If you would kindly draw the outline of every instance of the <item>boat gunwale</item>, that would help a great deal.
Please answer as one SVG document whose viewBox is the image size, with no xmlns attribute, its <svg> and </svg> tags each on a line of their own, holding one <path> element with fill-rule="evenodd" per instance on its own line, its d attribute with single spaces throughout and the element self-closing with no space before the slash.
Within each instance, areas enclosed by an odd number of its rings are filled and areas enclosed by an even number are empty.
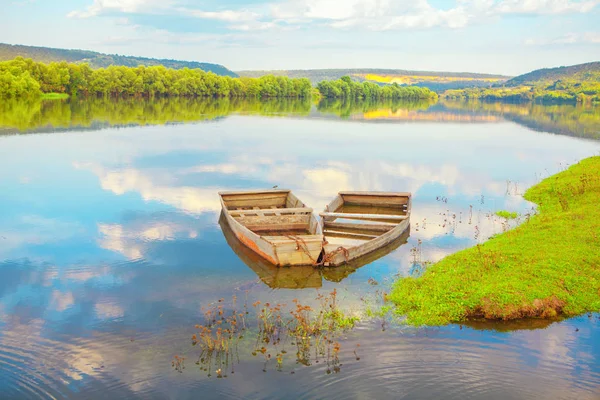
<svg viewBox="0 0 600 400">
<path fill-rule="evenodd" d="M 355 254 L 347 258 L 345 254 L 334 254 L 334 258 L 329 262 L 329 266 L 337 266 L 351 262 L 351 261 L 366 255 L 386 245 L 390 237 L 392 241 L 409 228 L 412 203 L 412 193 L 408 192 L 366 192 L 346 191 L 344 192 L 339 192 L 337 196 L 325 207 L 325 213 L 320 213 L 322 225 L 321 227 L 326 241 L 327 235 L 325 225 L 328 217 L 332 223 L 337 219 L 354 219 L 340 216 L 325 215 L 332 212 L 327 211 L 337 203 L 342 202 L 335 208 L 338 209 L 345 204 L 343 195 L 363 196 L 367 198 L 376 196 L 383 197 L 403 197 L 407 198 L 405 218 L 401 219 L 398 223 L 392 223 L 395 227 L 379 235 L 356 246 L 351 247 L 345 250 Z M 375 215 L 381 215 L 381 219 L 386 219 L 386 214 L 362 214 L 369 218 Z M 365 249 L 378 242 L 382 242 L 380 246 L 375 245 L 372 249 L 365 251 Z M 390 223 L 380 223 L 383 225 L 390 225 Z M 361 223 L 357 223 L 356 226 L 360 227 Z M 360 215 L 360 213 L 352 213 L 355 215 Z M 379 223 L 381 221 L 372 221 Z M 327 257 L 327 251 L 324 256 Z M 338 262 L 336 259 L 342 259 Z"/>
<path fill-rule="evenodd" d="M 316 242 L 308 238 L 312 236 L 322 244 L 324 236 L 320 230 L 320 225 L 316 219 L 312 208 L 309 208 L 288 189 L 267 189 L 265 190 L 258 190 L 227 192 L 218 192 L 222 210 L 231 229 L 241 242 L 254 251 L 275 265 L 282 266 L 277 249 L 286 244 L 298 243 L 298 240 L 305 242 Z M 305 207 L 295 207 L 295 209 L 302 209 L 306 210 L 289 213 L 289 216 L 294 215 L 308 215 L 309 219 L 308 226 L 310 230 L 314 227 L 315 233 L 300 237 L 300 239 L 295 239 L 291 234 L 288 239 L 279 240 L 275 243 L 266 239 L 265 236 L 274 237 L 274 235 L 262 235 L 253 231 L 245 226 L 232 215 L 242 210 L 229 210 L 225 203 L 224 195 L 265 194 L 271 193 L 286 193 L 293 196 L 298 201 Z M 284 213 L 286 209 L 293 210 L 289 208 L 268 208 L 270 209 L 246 210 L 250 212 L 257 211 L 268 213 L 273 213 L 279 211 Z M 262 244 L 269 249 L 271 254 L 266 253 L 258 243 Z M 251 242 L 257 246 L 251 246 L 247 241 Z M 294 265 L 312 265 L 310 264 L 291 264 Z M 283 238 L 288 235 L 279 235 Z M 242 239 L 238 234 L 244 237 Z M 320 252 L 322 254 L 322 245 Z"/>
</svg>

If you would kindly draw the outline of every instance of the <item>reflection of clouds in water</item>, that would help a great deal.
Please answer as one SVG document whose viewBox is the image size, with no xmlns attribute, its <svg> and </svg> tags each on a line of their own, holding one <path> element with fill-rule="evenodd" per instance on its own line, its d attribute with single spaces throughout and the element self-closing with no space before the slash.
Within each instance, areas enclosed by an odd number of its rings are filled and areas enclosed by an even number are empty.
<svg viewBox="0 0 600 400">
<path fill-rule="evenodd" d="M 65 293 L 55 289 L 52 293 L 49 308 L 60 312 L 64 311 L 70 307 L 75 303 L 75 298 L 71 292 L 67 292 Z"/>
<path fill-rule="evenodd" d="M 140 194 L 145 201 L 156 201 L 170 205 L 184 211 L 193 213 L 214 212 L 220 210 L 220 203 L 217 194 L 221 189 L 216 188 L 208 189 L 203 189 L 192 187 L 177 187 L 172 184 L 163 182 L 157 183 L 153 181 L 155 174 L 151 173 L 146 174 L 144 171 L 128 168 L 121 170 L 109 170 L 99 166 L 88 164 L 76 164 L 76 168 L 85 168 L 93 171 L 99 178 L 103 189 L 111 191 L 117 195 L 121 195 L 128 192 L 136 192 Z"/>
<path fill-rule="evenodd" d="M 425 165 L 418 165 L 405 163 L 393 164 L 382 161 L 379 165 L 381 172 L 391 176 L 404 178 L 411 181 L 409 187 L 406 191 L 416 192 L 422 184 L 429 182 L 433 182 L 441 184 L 445 186 L 454 186 L 459 179 L 461 175 L 456 165 L 444 165 L 437 167 L 433 167 Z"/>
<path fill-rule="evenodd" d="M 104 303 L 97 303 L 95 306 L 95 311 L 98 318 L 103 319 L 114 319 L 118 318 L 123 317 L 124 311 L 122 307 L 116 304 Z"/>
<path fill-rule="evenodd" d="M 40 392 L 46 395 L 41 397 L 55 398 L 51 394 L 57 385 L 69 385 L 76 381 L 82 380 L 85 376 L 90 377 L 101 374 L 100 367 L 103 363 L 103 357 L 94 347 L 91 342 L 84 346 L 77 342 L 61 341 L 49 338 L 43 331 L 45 321 L 41 319 L 30 320 L 26 324 L 20 323 L 17 318 L 11 318 L 7 323 L 0 337 L 0 345 L 8 355 L 11 364 L 18 359 L 25 358 L 30 361 L 24 366 L 14 365 L 13 372 L 7 371 L 9 377 L 12 373 L 14 381 L 18 383 L 26 392 L 31 391 L 36 394 Z M 18 354 L 12 353 L 18 348 Z"/>
<path fill-rule="evenodd" d="M 137 246 L 127 241 L 127 237 L 122 226 L 118 224 L 98 224 L 98 229 L 102 237 L 98 242 L 99 246 L 105 249 L 123 254 L 127 258 L 133 260 L 142 258 L 142 250 L 141 246 Z"/>
<path fill-rule="evenodd" d="M 61 220 L 57 218 L 48 218 L 40 215 L 26 214 L 3 222 L 2 227 L 0 227 L 0 252 L 6 252 L 28 244 L 35 245 L 62 241 L 70 238 L 84 230 L 79 223 Z"/>
<path fill-rule="evenodd" d="M 318 169 L 312 169 L 302 170 L 303 174 L 306 179 L 304 185 L 309 187 L 311 191 L 317 192 L 324 196 L 326 195 L 333 197 L 340 191 L 347 190 L 352 187 L 350 183 L 350 177 L 348 172 L 339 170 L 334 168 L 322 168 Z"/>
<path fill-rule="evenodd" d="M 430 242 L 425 244 L 424 254 L 429 261 L 436 261 L 455 251 L 458 244 L 441 246 L 435 243 L 445 236 L 470 241 L 481 241 L 503 230 L 502 222 L 497 218 L 486 216 L 499 209 L 521 210 L 526 202 L 519 196 L 506 196 L 506 182 L 495 181 L 476 171 L 467 176 L 457 165 L 449 164 L 431 166 L 424 164 L 394 163 L 379 161 L 352 164 L 347 161 L 328 161 L 311 168 L 305 168 L 297 161 L 269 159 L 254 159 L 247 157 L 238 157 L 222 163 L 199 165 L 184 168 L 142 169 L 127 168 L 110 170 L 96 165 L 78 164 L 78 168 L 85 168 L 94 172 L 99 178 L 103 188 L 119 195 L 128 192 L 138 192 L 146 200 L 153 200 L 173 206 L 184 212 L 199 214 L 206 212 L 217 213 L 220 209 L 217 192 L 223 188 L 201 188 L 177 185 L 175 177 L 194 173 L 213 174 L 226 174 L 260 181 L 267 173 L 267 179 L 283 187 L 292 188 L 303 201 L 318 212 L 341 190 L 386 190 L 418 192 L 426 184 L 438 184 L 444 192 L 459 194 L 451 197 L 451 204 L 437 203 L 434 199 L 420 198 L 413 203 L 412 238 Z M 99 240 L 100 247 L 120 253 L 130 259 L 142 258 L 146 241 L 169 240 L 187 231 L 187 238 L 196 237 L 199 231 L 164 222 L 142 225 L 98 224 L 98 228 L 103 237 Z M 469 212 L 468 196 L 477 197 L 485 190 L 488 197 L 486 205 L 474 204 L 472 224 L 468 224 Z M 426 219 L 426 230 L 422 225 Z"/>
<path fill-rule="evenodd" d="M 169 241 L 181 239 L 193 239 L 198 237 L 200 230 L 204 227 L 200 221 L 189 217 L 171 213 L 157 215 L 144 215 L 138 219 L 134 219 L 121 224 L 117 223 L 111 224 L 98 223 L 98 231 L 101 236 L 98 240 L 99 247 L 120 253 L 130 260 L 134 260 L 142 258 L 146 249 L 150 242 L 165 241 Z"/>
</svg>

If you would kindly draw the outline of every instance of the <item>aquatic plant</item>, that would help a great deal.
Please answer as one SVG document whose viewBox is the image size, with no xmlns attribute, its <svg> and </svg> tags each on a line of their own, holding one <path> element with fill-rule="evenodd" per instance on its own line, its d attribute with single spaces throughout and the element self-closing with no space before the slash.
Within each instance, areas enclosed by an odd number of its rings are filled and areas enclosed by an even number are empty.
<svg viewBox="0 0 600 400">
<path fill-rule="evenodd" d="M 500 210 L 495 212 L 495 215 L 500 216 L 498 217 L 504 218 L 508 220 L 512 219 L 516 219 L 518 217 L 518 213 L 516 212 L 511 212 L 504 210 Z"/>
<path fill-rule="evenodd" d="M 353 328 L 358 319 L 354 316 L 349 316 L 339 309 L 337 298 L 338 294 L 336 289 L 327 294 L 318 294 L 315 300 L 319 305 L 317 310 L 294 299 L 290 309 L 284 304 L 274 304 L 257 301 L 252 304 L 256 314 L 256 325 L 249 326 L 247 298 L 243 305 L 243 309 L 238 311 L 236 307 L 237 299 L 233 297 L 230 309 L 226 309 L 222 298 L 204 310 L 205 323 L 194 325 L 197 332 L 192 335 L 192 344 L 201 350 L 196 364 L 211 377 L 214 370 L 219 378 L 225 378 L 229 369 L 234 373 L 234 365 L 240 362 L 239 350 L 241 341 L 253 337 L 255 343 L 242 348 L 252 348 L 251 355 L 263 357 L 263 371 L 267 371 L 274 360 L 276 371 L 283 371 L 288 346 L 295 347 L 295 364 L 308 366 L 314 363 L 324 362 L 327 373 L 339 372 L 341 365 L 339 358 L 341 346 L 338 340 L 339 334 Z M 171 364 L 178 372 L 182 372 L 182 362 L 178 355 Z"/>
</svg>

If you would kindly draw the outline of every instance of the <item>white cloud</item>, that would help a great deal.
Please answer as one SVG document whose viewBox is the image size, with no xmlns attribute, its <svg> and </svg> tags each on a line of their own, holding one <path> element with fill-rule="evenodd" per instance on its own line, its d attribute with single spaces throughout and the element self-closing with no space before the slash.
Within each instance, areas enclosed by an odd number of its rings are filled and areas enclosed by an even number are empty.
<svg viewBox="0 0 600 400">
<path fill-rule="evenodd" d="M 94 0 L 93 4 L 83 11 L 74 11 L 68 14 L 69 17 L 89 18 L 107 12 L 134 13 L 164 13 L 208 19 L 229 23 L 228 29 L 243 31 L 255 31 L 292 28 L 318 24 L 340 29 L 359 28 L 376 31 L 382 31 L 406 29 L 425 29 L 437 27 L 448 28 L 462 28 L 476 21 L 480 23 L 492 17 L 519 14 L 543 15 L 590 12 L 599 4 L 599 0 L 457 0 L 452 7 L 445 9 L 437 8 L 424 0 L 289 0 L 279 3 L 272 2 L 269 7 L 261 6 L 250 9 L 198 9 L 176 6 L 175 0 Z"/>
<path fill-rule="evenodd" d="M 593 32 L 575 33 L 571 32 L 560 36 L 549 39 L 535 38 L 530 38 L 525 41 L 525 45 L 536 46 L 552 45 L 561 44 L 600 44 L 600 32 Z"/>
<path fill-rule="evenodd" d="M 600 4 L 600 0 L 586 0 L 582 1 L 564 0 L 502 0 L 492 8 L 493 13 L 506 14 L 553 14 L 582 13 L 588 12 Z"/>
<path fill-rule="evenodd" d="M 106 12 L 137 13 L 146 13 L 170 9 L 169 8 L 175 3 L 171 0 L 94 0 L 93 4 L 88 7 L 83 11 L 72 11 L 66 16 L 73 18 L 87 18 L 96 16 Z"/>
<path fill-rule="evenodd" d="M 180 8 L 179 7 L 178 11 L 198 18 L 219 20 L 220 21 L 233 22 L 248 21 L 252 21 L 258 18 L 260 15 L 257 13 L 246 10 L 242 10 L 236 11 L 232 10 L 212 11 L 206 11 L 190 9 Z"/>
</svg>

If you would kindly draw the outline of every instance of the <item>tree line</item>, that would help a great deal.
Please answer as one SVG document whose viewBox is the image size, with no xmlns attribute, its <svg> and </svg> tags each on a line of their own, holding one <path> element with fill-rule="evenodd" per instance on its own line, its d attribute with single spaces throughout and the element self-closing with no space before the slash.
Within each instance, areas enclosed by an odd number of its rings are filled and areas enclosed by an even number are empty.
<svg viewBox="0 0 600 400">
<path fill-rule="evenodd" d="M 14 98 L 53 93 L 67 94 L 71 96 L 126 97 L 179 97 L 254 98 L 262 99 L 275 98 L 287 98 L 310 99 L 313 93 L 326 98 L 353 99 L 425 99 L 436 98 L 436 94 L 428 89 L 395 85 L 380 86 L 369 82 L 362 83 L 354 82 L 348 76 L 337 80 L 321 82 L 315 91 L 308 79 L 269 75 L 257 78 L 221 76 L 198 69 L 172 69 L 161 66 L 139 67 L 112 66 L 105 68 L 93 69 L 86 64 L 62 62 L 43 63 L 19 57 L 10 61 L 0 62 L 0 98 Z"/>
<path fill-rule="evenodd" d="M 377 100 L 389 99 L 396 100 L 437 99 L 437 94 L 429 89 L 412 86 L 401 86 L 395 83 L 390 85 L 380 85 L 370 82 L 354 82 L 349 76 L 345 76 L 339 79 L 330 81 L 321 81 L 317 86 L 318 91 L 324 98 L 362 100 L 366 99 Z"/>
<path fill-rule="evenodd" d="M 530 85 L 523 85 L 512 87 L 507 86 L 486 88 L 473 88 L 458 90 L 449 90 L 444 93 L 444 97 L 448 99 L 458 99 L 509 102 L 517 103 L 526 102 L 555 103 L 600 103 L 600 71 L 596 72 L 587 72 L 579 76 L 575 76 L 558 80 L 549 84 L 542 82 Z"/>
<path fill-rule="evenodd" d="M 286 77 L 236 78 L 221 76 L 198 69 L 170 69 L 163 66 L 139 67 L 111 66 L 106 68 L 92 69 L 86 64 L 59 62 L 46 64 L 19 57 L 13 60 L 0 63 L 0 97 L 7 98 L 30 96 L 38 96 L 43 93 L 63 93 L 73 96 L 139 96 L 150 97 L 161 96 L 208 97 L 277 98 L 309 98 L 313 92 L 309 79 L 291 79 Z"/>
</svg>

